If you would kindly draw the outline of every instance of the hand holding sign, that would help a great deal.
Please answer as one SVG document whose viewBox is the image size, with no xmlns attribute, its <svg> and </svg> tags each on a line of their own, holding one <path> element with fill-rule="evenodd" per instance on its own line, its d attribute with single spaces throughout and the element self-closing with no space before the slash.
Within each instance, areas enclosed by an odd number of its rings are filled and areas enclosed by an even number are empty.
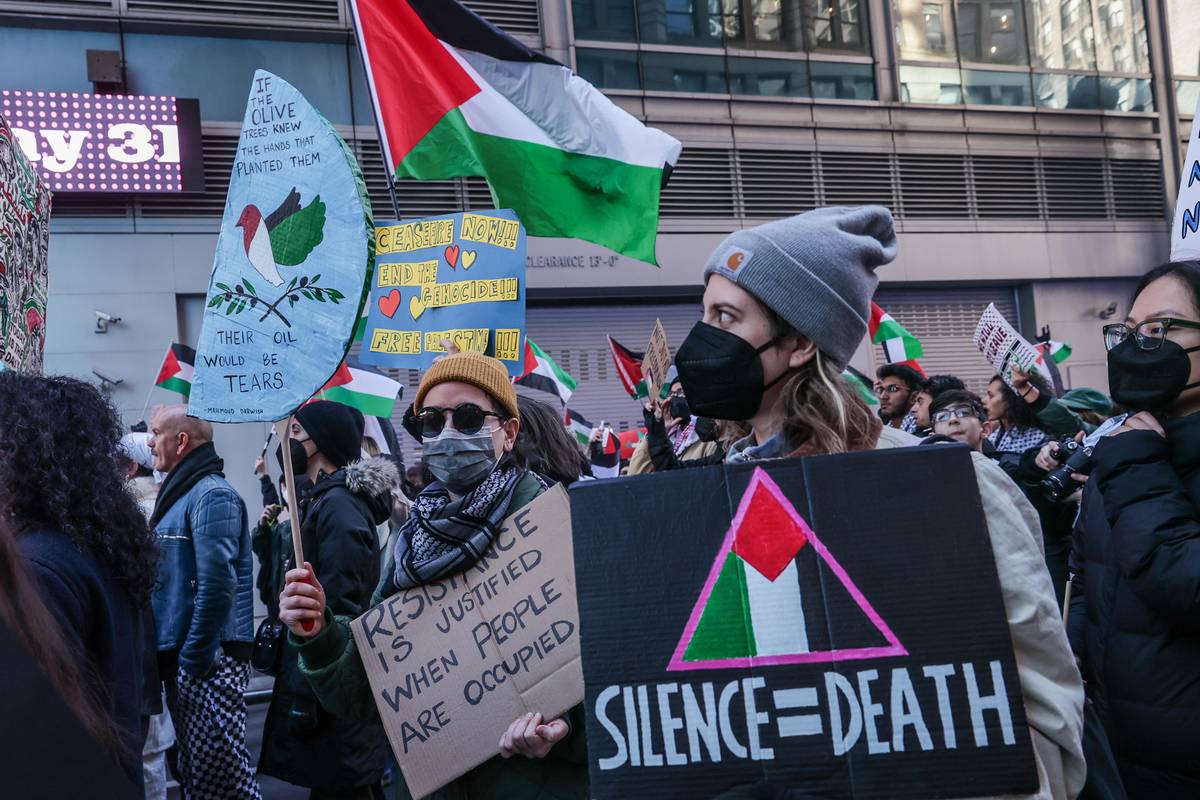
<svg viewBox="0 0 1200 800">
<path fill-rule="evenodd" d="M 542 713 L 526 713 L 512 723 L 499 741 L 500 755 L 506 759 L 516 755 L 523 755 L 528 758 L 544 758 L 556 744 L 566 738 L 570 732 L 569 724 L 563 719 L 556 719 L 544 724 Z"/>
<path fill-rule="evenodd" d="M 311 564 L 306 561 L 303 568 L 289 570 L 285 576 L 285 586 L 280 595 L 279 612 L 280 621 L 284 623 L 295 636 L 303 638 L 316 637 L 324 628 L 324 614 L 326 606 L 325 594 L 323 588 L 313 572 Z"/>
</svg>

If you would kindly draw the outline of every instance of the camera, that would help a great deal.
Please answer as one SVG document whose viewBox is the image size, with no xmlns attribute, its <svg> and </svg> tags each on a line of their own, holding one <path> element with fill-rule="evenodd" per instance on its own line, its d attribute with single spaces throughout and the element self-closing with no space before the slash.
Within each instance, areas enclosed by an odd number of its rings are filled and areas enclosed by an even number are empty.
<svg viewBox="0 0 1200 800">
<path fill-rule="evenodd" d="M 1053 457 L 1061 465 L 1049 473 L 1040 483 L 1041 490 L 1048 499 L 1058 502 L 1075 492 L 1083 484 L 1070 476 L 1075 473 L 1088 475 L 1093 467 L 1092 455 L 1093 447 L 1087 444 L 1081 444 L 1070 438 L 1060 442 L 1057 453 Z"/>
</svg>

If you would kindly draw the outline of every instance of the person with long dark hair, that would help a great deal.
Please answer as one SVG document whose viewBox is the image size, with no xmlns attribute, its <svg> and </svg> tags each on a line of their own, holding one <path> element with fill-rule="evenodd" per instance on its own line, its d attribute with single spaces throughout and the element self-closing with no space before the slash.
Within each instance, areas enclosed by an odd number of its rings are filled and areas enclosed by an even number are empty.
<svg viewBox="0 0 1200 800">
<path fill-rule="evenodd" d="M 989 382 L 984 400 L 989 422 L 994 424 L 995 428 L 988 438 L 993 447 L 1000 453 L 1020 454 L 1032 448 L 1041 447 L 1050 438 L 1042 428 L 1036 410 L 998 375 Z M 1024 376 L 1023 392 L 1027 394 L 1037 391 L 1046 394 L 1048 390 L 1037 375 Z"/>
<path fill-rule="evenodd" d="M 121 428 L 116 412 L 95 387 L 72 378 L 29 376 L 7 371 L 0 373 L 0 485 L 6 494 L 0 506 L 0 595 L 0 610 L 89 731 L 108 748 L 133 783 L 141 787 L 144 634 L 142 613 L 148 604 L 157 569 L 157 549 L 138 504 L 126 486 L 119 464 Z"/>
<path fill-rule="evenodd" d="M 565 428 L 562 415 L 545 403 L 518 394 L 517 400 L 520 422 L 520 428 L 515 447 L 530 468 L 551 482 L 568 486 L 591 472 L 590 461 Z"/>
<path fill-rule="evenodd" d="M 1200 733 L 1200 262 L 1173 262 L 1152 269 L 1140 281 L 1125 321 L 1104 326 L 1112 400 L 1135 413 L 1094 449 L 1094 467 L 1083 494 L 1071 558 L 1073 589 L 1069 621 L 1071 642 L 1082 663 L 1089 695 L 1104 722 L 1128 797 L 1161 800 L 1200 797 L 1200 761 L 1195 756 Z"/>
</svg>

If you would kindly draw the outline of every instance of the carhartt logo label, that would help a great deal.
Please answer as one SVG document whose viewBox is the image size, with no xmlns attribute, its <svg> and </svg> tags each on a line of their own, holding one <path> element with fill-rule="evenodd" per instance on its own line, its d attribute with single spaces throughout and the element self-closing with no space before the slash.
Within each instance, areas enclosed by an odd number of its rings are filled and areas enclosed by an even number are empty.
<svg viewBox="0 0 1200 800">
<path fill-rule="evenodd" d="M 721 263 L 728 269 L 733 272 L 737 272 L 740 268 L 748 264 L 755 254 L 751 251 L 736 247 L 730 247 L 723 256 Z"/>
<path fill-rule="evenodd" d="M 817 663 L 907 655 L 907 650 L 775 483 L 762 469 L 756 469 L 670 662 L 668 670 L 722 669 L 763 664 Z"/>
</svg>

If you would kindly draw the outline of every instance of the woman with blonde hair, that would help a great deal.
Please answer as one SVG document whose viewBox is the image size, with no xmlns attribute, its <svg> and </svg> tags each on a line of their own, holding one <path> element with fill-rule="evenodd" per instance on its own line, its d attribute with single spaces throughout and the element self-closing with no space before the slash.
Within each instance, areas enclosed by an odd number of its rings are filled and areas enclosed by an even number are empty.
<svg viewBox="0 0 1200 800">
<path fill-rule="evenodd" d="M 884 427 L 841 374 L 867 331 L 871 298 L 879 282 L 874 270 L 896 258 L 897 245 L 891 213 L 883 207 L 824 208 L 732 234 L 721 243 L 706 264 L 703 316 L 676 353 L 676 364 L 693 414 L 750 423 L 750 434 L 732 445 L 727 461 L 740 462 L 916 445 L 917 439 L 897 429 Z M 1059 618 L 1052 585 L 1043 563 L 1041 533 L 1036 512 L 1009 478 L 986 457 L 971 454 L 997 567 L 1038 766 L 1040 798 L 1075 798 L 1084 784 L 1085 768 L 1082 752 L 1083 688 Z M 973 498 L 947 498 L 946 502 L 974 503 Z"/>
</svg>

